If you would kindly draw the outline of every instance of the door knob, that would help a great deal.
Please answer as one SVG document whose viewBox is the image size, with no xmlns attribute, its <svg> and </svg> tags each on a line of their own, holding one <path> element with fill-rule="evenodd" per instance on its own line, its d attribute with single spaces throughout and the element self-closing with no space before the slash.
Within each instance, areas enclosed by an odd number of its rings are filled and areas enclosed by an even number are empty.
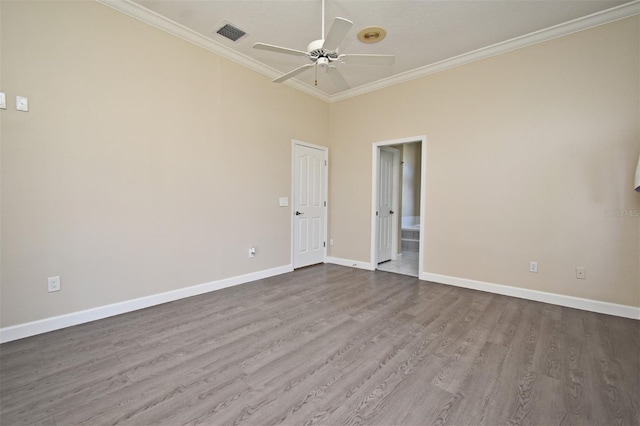
<svg viewBox="0 0 640 426">
<path fill-rule="evenodd" d="M 390 210 L 390 214 L 394 214 L 394 211 L 392 210 Z"/>
<path fill-rule="evenodd" d="M 296 210 L 295 215 L 300 215 L 304 214 L 304 213 L 297 211 Z"/>
</svg>

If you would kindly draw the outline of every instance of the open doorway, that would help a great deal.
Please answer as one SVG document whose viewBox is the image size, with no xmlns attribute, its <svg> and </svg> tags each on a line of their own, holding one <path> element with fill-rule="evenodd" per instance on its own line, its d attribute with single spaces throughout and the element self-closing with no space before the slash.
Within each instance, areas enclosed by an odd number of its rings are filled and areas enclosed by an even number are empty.
<svg viewBox="0 0 640 426">
<path fill-rule="evenodd" d="M 418 277 L 423 269 L 424 199 L 425 188 L 426 136 L 392 140 L 375 143 L 373 147 L 372 206 L 372 238 L 371 259 L 375 269 Z M 396 153 L 392 157 L 389 153 Z"/>
</svg>

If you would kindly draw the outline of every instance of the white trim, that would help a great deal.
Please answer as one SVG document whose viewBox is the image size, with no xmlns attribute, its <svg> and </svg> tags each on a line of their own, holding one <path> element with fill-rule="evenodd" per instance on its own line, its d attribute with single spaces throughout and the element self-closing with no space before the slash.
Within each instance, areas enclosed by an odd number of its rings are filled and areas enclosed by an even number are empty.
<svg viewBox="0 0 640 426">
<path fill-rule="evenodd" d="M 311 86 L 302 83 L 295 79 L 290 79 L 283 83 L 328 103 L 336 102 L 388 87 L 483 59 L 525 47 L 640 14 L 640 0 L 636 0 L 628 3 L 531 33 L 466 53 L 364 85 L 335 95 L 328 95 Z M 228 47 L 139 5 L 129 0 L 95 0 L 100 3 L 203 48 L 273 79 L 281 75 L 282 73 Z"/>
<path fill-rule="evenodd" d="M 0 329 L 0 343 L 3 343 L 76 325 L 85 323 L 161 304 L 214 291 L 278 275 L 293 271 L 292 265 L 285 265 L 279 267 L 228 278 L 143 297 L 58 316 L 21 324 Z"/>
<path fill-rule="evenodd" d="M 133 311 L 246 283 L 294 271 L 291 264 L 279 267 L 184 288 L 72 313 L 7 327 L 0 329 L 0 344 L 28 337 Z M 483 291 L 579 309 L 622 317 L 640 320 L 640 307 L 629 306 L 526 289 L 431 273 L 421 272 L 419 279 L 444 284 Z M 374 271 L 371 263 L 332 257 L 326 257 L 325 262 L 338 265 Z"/>
<path fill-rule="evenodd" d="M 295 219 L 294 215 L 295 205 L 295 187 L 294 183 L 295 177 L 295 146 L 298 145 L 319 150 L 324 152 L 325 169 L 323 186 L 324 198 L 325 205 L 324 208 L 324 236 L 323 261 L 326 261 L 328 250 L 328 179 L 329 169 L 328 165 L 329 161 L 329 148 L 324 146 L 314 144 L 294 139 L 292 139 L 291 158 L 291 201 L 290 205 L 291 239 L 291 265 L 294 265 L 294 225 Z"/>
<path fill-rule="evenodd" d="M 248 68 L 272 79 L 282 75 L 282 72 L 268 66 L 248 56 L 234 50 L 199 33 L 129 0 L 95 0 L 102 4 L 175 36 Z M 314 87 L 304 84 L 294 79 L 290 79 L 283 83 L 323 101 L 329 102 L 329 96 Z"/>
<path fill-rule="evenodd" d="M 599 313 L 640 320 L 640 307 L 617 304 L 595 300 L 576 297 L 498 284 L 425 272 L 421 272 L 419 279 L 444 284 L 514 297 L 546 303 L 589 311 Z"/>
<path fill-rule="evenodd" d="M 329 102 L 333 103 L 385 88 L 463 65 L 522 48 L 547 41 L 591 28 L 640 14 L 640 0 L 636 0 L 631 2 L 583 17 L 579 18 L 544 29 L 485 47 L 399 74 L 354 88 L 338 94 L 329 96 Z"/>
<path fill-rule="evenodd" d="M 426 215 L 427 207 L 426 201 L 427 191 L 427 140 L 426 136 L 422 136 L 421 145 L 421 174 L 420 213 L 420 222 L 419 245 L 419 275 L 424 269 L 424 259 L 428 257 L 428 252 L 426 252 L 425 239 L 426 241 L 425 233 L 427 221 Z"/>
<path fill-rule="evenodd" d="M 335 264 L 337 265 L 362 269 L 372 271 L 376 270 L 374 269 L 371 263 L 353 260 L 333 257 L 328 257 L 325 259 L 325 263 Z"/>
<path fill-rule="evenodd" d="M 376 142 L 372 146 L 372 163 L 371 190 L 370 233 L 370 264 L 374 265 L 372 270 L 375 270 L 377 255 L 376 243 L 377 241 L 377 219 L 376 215 L 377 203 L 377 194 L 378 190 L 377 185 L 379 157 L 379 150 L 380 146 Z"/>
<path fill-rule="evenodd" d="M 372 144 L 372 191 L 371 212 L 370 265 L 372 265 L 372 270 L 376 270 L 376 218 L 375 214 L 376 212 L 378 153 L 379 149 L 384 146 L 405 144 L 406 143 L 421 143 L 421 180 L 420 203 L 421 230 L 419 244 L 419 272 L 423 270 L 423 265 L 425 254 L 425 245 L 424 245 L 426 221 L 425 209 L 426 195 L 426 186 L 427 138 L 425 134 L 418 136 L 376 142 Z"/>
</svg>

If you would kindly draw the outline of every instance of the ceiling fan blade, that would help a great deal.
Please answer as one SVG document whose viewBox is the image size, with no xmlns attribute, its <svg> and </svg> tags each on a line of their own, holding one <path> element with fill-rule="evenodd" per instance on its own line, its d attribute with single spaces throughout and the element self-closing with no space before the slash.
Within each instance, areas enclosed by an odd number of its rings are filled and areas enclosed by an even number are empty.
<svg viewBox="0 0 640 426">
<path fill-rule="evenodd" d="M 350 89 L 349 85 L 337 68 L 333 67 L 329 67 L 331 68 L 327 68 L 327 73 L 329 78 L 336 88 L 340 91 L 344 91 Z"/>
<path fill-rule="evenodd" d="M 281 53 L 298 56 L 308 56 L 307 52 L 299 50 L 287 48 L 279 46 L 262 43 L 255 43 L 252 48 L 263 50 L 271 51 Z"/>
<path fill-rule="evenodd" d="M 395 56 L 393 55 L 360 54 L 343 54 L 339 55 L 339 59 L 343 59 L 345 63 L 349 64 L 366 65 L 392 65 L 395 60 Z"/>
<path fill-rule="evenodd" d="M 307 69 L 314 66 L 316 64 L 306 64 L 293 70 L 288 73 L 285 74 L 278 78 L 273 80 L 274 83 L 280 83 L 301 73 Z"/>
<path fill-rule="evenodd" d="M 336 17 L 333 22 L 329 31 L 325 38 L 323 49 L 331 51 L 335 51 L 343 40 L 351 28 L 353 24 L 352 22 L 344 18 Z"/>
</svg>

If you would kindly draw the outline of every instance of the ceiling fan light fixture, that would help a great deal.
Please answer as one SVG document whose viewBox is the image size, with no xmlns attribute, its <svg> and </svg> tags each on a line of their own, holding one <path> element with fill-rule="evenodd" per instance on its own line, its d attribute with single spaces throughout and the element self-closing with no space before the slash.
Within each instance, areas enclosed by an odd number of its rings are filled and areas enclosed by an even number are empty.
<svg viewBox="0 0 640 426">
<path fill-rule="evenodd" d="M 381 27 L 375 26 L 369 26 L 371 27 L 366 27 L 359 31 L 357 37 L 361 42 L 369 44 L 376 43 L 382 41 L 386 36 L 386 30 Z"/>
</svg>

